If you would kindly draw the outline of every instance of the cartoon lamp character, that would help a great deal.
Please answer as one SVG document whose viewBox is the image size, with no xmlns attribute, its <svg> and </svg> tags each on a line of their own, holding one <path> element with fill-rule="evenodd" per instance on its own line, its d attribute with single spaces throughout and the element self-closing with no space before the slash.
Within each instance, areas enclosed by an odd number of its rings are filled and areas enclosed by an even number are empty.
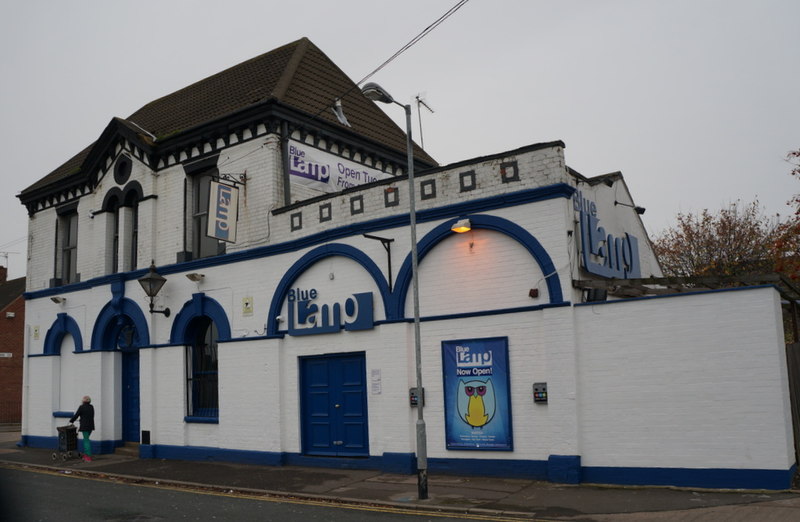
<svg viewBox="0 0 800 522">
<path fill-rule="evenodd" d="M 481 428 L 490 422 L 494 416 L 496 410 L 494 388 L 490 378 L 485 381 L 475 380 L 466 382 L 462 380 L 459 381 L 457 405 L 459 416 L 469 425 L 473 428 Z"/>
</svg>

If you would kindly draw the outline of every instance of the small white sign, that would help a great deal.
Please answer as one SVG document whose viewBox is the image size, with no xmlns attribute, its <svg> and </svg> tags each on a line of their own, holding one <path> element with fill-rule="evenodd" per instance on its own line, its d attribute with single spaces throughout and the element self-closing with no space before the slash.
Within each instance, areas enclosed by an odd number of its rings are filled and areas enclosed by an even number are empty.
<svg viewBox="0 0 800 522">
<path fill-rule="evenodd" d="M 381 369 L 372 369 L 370 374 L 371 380 L 371 392 L 373 395 L 377 395 L 381 394 L 382 390 L 382 384 Z"/>
<path fill-rule="evenodd" d="M 12 353 L 8 352 L 0 352 L 0 358 L 10 358 L 12 357 Z"/>
<path fill-rule="evenodd" d="M 253 297 L 242 297 L 242 316 L 253 316 Z"/>
</svg>

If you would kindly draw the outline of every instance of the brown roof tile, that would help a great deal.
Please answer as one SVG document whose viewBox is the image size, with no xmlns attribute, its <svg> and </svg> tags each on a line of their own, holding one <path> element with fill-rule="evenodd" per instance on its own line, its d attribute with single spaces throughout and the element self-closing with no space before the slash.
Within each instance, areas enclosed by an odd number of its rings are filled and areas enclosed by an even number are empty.
<svg viewBox="0 0 800 522">
<path fill-rule="evenodd" d="M 119 122 L 130 128 L 130 121 L 158 137 L 156 144 L 189 129 L 222 118 L 242 109 L 271 100 L 307 113 L 310 121 L 314 119 L 341 126 L 330 108 L 337 97 L 341 96 L 345 114 L 352 126 L 353 132 L 397 151 L 406 151 L 406 134 L 373 102 L 364 97 L 352 80 L 306 37 L 239 64 L 151 102 Z M 21 196 L 63 180 L 77 173 L 92 150 L 92 144 L 45 177 L 23 190 Z M 416 158 L 432 166 L 437 163 L 426 153 L 417 147 Z"/>
</svg>

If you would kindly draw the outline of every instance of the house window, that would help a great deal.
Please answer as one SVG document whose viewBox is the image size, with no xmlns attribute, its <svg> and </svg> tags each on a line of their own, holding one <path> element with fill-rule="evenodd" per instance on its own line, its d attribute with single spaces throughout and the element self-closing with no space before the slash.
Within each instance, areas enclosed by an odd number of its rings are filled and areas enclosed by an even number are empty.
<svg viewBox="0 0 800 522">
<path fill-rule="evenodd" d="M 194 320 L 192 325 L 193 337 L 193 344 L 187 347 L 187 413 L 188 417 L 218 418 L 218 366 L 217 347 L 218 333 L 216 325 L 210 318 L 203 316 Z"/>
<path fill-rule="evenodd" d="M 210 184 L 213 179 L 213 174 L 210 172 L 192 176 L 193 193 L 192 202 L 192 258 L 196 259 L 215 256 L 225 252 L 225 243 L 220 241 L 215 238 L 207 236 L 207 231 L 209 211 L 209 202 Z"/>
<path fill-rule="evenodd" d="M 127 239 L 125 247 L 123 251 L 124 255 L 125 270 L 133 270 L 137 269 L 138 255 L 137 251 L 138 247 L 138 201 L 139 197 L 138 193 L 132 191 L 128 195 L 125 202 L 126 208 L 126 233 Z"/>
<path fill-rule="evenodd" d="M 120 219 L 120 208 L 116 202 L 108 210 L 107 232 L 108 266 L 107 273 L 115 273 L 119 271 L 119 259 Z"/>
<path fill-rule="evenodd" d="M 57 230 L 56 273 L 56 279 L 61 284 L 70 284 L 78 281 L 77 260 L 78 214 L 75 210 L 61 213 L 58 218 Z"/>
<path fill-rule="evenodd" d="M 138 260 L 138 202 L 134 202 L 131 207 L 132 230 L 130 238 L 129 269 L 134 270 L 136 269 Z"/>
</svg>

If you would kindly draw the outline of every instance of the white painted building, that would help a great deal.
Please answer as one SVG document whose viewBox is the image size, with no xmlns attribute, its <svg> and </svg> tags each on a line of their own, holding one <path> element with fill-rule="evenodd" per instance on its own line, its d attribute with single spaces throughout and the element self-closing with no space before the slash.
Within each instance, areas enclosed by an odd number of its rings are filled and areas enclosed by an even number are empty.
<svg viewBox="0 0 800 522">
<path fill-rule="evenodd" d="M 54 448 L 56 431 L 88 393 L 97 411 L 96 451 L 111 452 L 121 445 L 139 443 L 141 457 L 370 468 L 414 472 L 416 408 L 409 403 L 415 377 L 408 190 L 403 133 L 310 42 L 304 38 L 148 104 L 127 119 L 114 119 L 94 144 L 19 195 L 30 212 L 23 445 Z M 619 172 L 588 179 L 567 167 L 562 143 L 552 141 L 440 167 L 420 149 L 415 155 L 422 361 L 429 470 L 544 478 L 556 481 L 781 489 L 789 487 L 795 462 L 779 292 L 772 286 L 634 299 L 614 299 L 574 287 L 573 281 L 636 278 L 662 275 L 633 200 Z M 148 273 L 149 262 L 166 281 L 151 305 L 138 281 Z M 329 109 L 339 93 L 348 127 Z M 456 234 L 450 227 L 466 218 L 472 230 Z M 222 190 L 209 206 L 208 192 Z"/>
</svg>

